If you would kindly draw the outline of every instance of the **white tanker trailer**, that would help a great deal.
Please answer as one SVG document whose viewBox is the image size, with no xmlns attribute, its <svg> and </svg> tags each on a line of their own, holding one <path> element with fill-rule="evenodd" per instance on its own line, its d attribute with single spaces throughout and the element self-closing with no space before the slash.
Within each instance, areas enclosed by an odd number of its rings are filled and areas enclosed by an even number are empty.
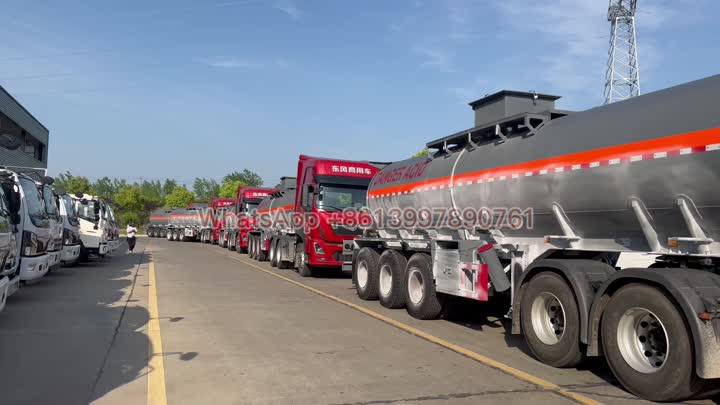
<svg viewBox="0 0 720 405">
<path fill-rule="evenodd" d="M 536 358 L 555 367 L 576 367 L 585 356 L 605 356 L 615 376 L 630 391 L 645 399 L 676 402 L 720 387 L 720 139 L 720 75 L 575 114 L 554 109 L 555 96 L 504 91 L 471 103 L 476 115 L 475 127 L 426 144 L 433 156 L 415 158 L 387 165 L 371 182 L 367 200 L 374 222 L 361 238 L 345 243 L 346 252 L 353 256 L 353 277 L 359 297 L 379 300 L 388 308 L 406 308 L 412 316 L 427 320 L 441 315 L 453 296 L 485 301 L 496 295 L 511 294 L 512 333 L 522 333 Z M 615 264 L 623 251 L 657 255 L 657 261 L 648 268 L 619 269 Z"/>
</svg>

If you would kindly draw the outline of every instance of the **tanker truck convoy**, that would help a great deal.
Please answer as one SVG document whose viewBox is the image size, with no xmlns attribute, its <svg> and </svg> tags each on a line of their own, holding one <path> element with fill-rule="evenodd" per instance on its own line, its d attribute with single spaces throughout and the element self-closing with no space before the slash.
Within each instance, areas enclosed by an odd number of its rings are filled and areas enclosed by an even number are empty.
<svg viewBox="0 0 720 405">
<path fill-rule="evenodd" d="M 169 224 L 169 219 L 171 210 L 164 209 L 160 209 L 151 213 L 149 220 L 149 224 L 147 229 L 147 233 L 149 237 L 154 238 L 167 238 L 167 231 Z"/>
<path fill-rule="evenodd" d="M 346 243 L 353 253 L 353 276 L 358 296 L 366 300 L 378 299 L 387 308 L 405 308 L 415 318 L 429 319 L 441 316 L 456 296 L 485 302 L 497 295 L 511 294 L 512 333 L 522 333 L 533 354 L 542 362 L 557 367 L 575 367 L 587 356 L 604 356 L 620 384 L 639 397 L 659 401 L 679 401 L 720 387 L 720 148 L 720 75 L 574 114 L 554 109 L 555 96 L 507 91 L 496 93 L 470 104 L 475 111 L 475 127 L 426 144 L 433 155 L 397 162 L 383 168 L 370 184 L 367 201 L 374 223 L 361 237 Z M 622 252 L 639 252 L 658 256 L 650 267 L 621 269 L 615 265 Z"/>
<path fill-rule="evenodd" d="M 312 276 L 315 268 L 341 269 L 345 261 L 343 254 L 343 241 L 351 236 L 360 235 L 361 229 L 356 225 L 362 209 L 366 207 L 366 193 L 369 182 L 378 171 L 380 165 L 365 161 L 350 161 L 319 158 L 301 155 L 298 162 L 297 177 L 285 177 L 281 179 L 281 189 L 262 201 L 257 209 L 259 229 L 249 232 L 249 256 L 260 261 L 269 260 L 271 265 L 281 268 L 296 268 L 302 277 Z"/>
<path fill-rule="evenodd" d="M 206 212 L 209 205 L 202 203 L 192 203 L 186 208 L 180 208 L 172 210 L 169 215 L 169 219 L 166 237 L 168 240 L 177 241 L 187 241 L 198 240 L 200 236 L 200 232 L 207 217 Z"/>
<path fill-rule="evenodd" d="M 219 238 L 219 242 L 222 247 L 226 247 L 230 250 L 235 250 L 240 253 L 248 253 L 249 235 L 251 231 L 255 229 L 256 223 L 254 215 L 261 200 L 269 196 L 275 189 L 269 188 L 239 187 L 234 206 L 234 210 L 226 212 L 223 223 L 227 230 L 221 233 L 224 238 Z"/>
</svg>

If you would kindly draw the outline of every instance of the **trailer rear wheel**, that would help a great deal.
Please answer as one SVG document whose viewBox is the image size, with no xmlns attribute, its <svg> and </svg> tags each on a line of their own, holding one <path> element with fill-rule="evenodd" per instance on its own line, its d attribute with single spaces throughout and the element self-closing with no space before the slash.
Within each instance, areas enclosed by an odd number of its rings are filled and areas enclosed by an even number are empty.
<svg viewBox="0 0 720 405">
<path fill-rule="evenodd" d="M 556 367 L 575 367 L 582 361 L 582 354 L 579 335 L 580 329 L 579 311 L 573 291 L 564 279 L 560 275 L 550 272 L 543 272 L 533 277 L 526 286 L 523 295 L 521 309 L 521 323 L 524 336 L 531 350 L 538 359 L 544 363 Z"/>
<path fill-rule="evenodd" d="M 681 401 L 701 393 L 704 388 L 704 382 L 696 375 L 694 365 L 694 352 L 688 327 L 683 316 L 672 301 L 660 290 L 651 286 L 639 284 L 632 284 L 621 288 L 611 297 L 603 314 L 601 328 L 603 348 L 608 362 L 614 374 L 626 389 L 639 397 L 654 401 Z"/>
<path fill-rule="evenodd" d="M 405 273 L 407 265 L 407 260 L 404 255 L 395 250 L 389 249 L 382 253 L 379 259 L 378 283 L 379 289 L 379 298 L 381 305 L 387 308 L 394 309 L 401 308 L 405 306 L 406 285 L 405 280 Z"/>
<path fill-rule="evenodd" d="M 254 258 L 254 239 L 253 235 L 251 235 L 249 236 L 248 245 L 248 257 L 252 259 Z"/>
<path fill-rule="evenodd" d="M 405 299 L 407 312 L 412 316 L 418 319 L 436 319 L 443 309 L 436 293 L 432 266 L 432 259 L 428 254 L 422 253 L 416 253 L 409 259 L 407 264 L 405 282 L 406 288 Z"/>
<path fill-rule="evenodd" d="M 262 262 L 267 260 L 267 252 L 263 250 L 263 242 L 259 237 L 257 245 L 257 253 L 256 260 Z"/>
<path fill-rule="evenodd" d="M 376 250 L 368 247 L 365 247 L 360 249 L 354 262 L 353 271 L 353 281 L 355 285 L 358 296 L 364 300 L 377 300 L 379 296 L 378 276 L 380 255 Z"/>
<path fill-rule="evenodd" d="M 276 239 L 272 239 L 270 244 L 269 259 L 269 260 L 271 267 L 278 267 L 277 256 L 277 250 L 278 240 Z"/>
</svg>

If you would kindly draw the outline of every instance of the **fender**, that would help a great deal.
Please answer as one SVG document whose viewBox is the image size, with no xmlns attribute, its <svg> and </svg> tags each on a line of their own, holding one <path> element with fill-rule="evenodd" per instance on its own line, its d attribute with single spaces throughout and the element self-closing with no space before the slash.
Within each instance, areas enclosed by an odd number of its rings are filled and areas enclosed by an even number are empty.
<svg viewBox="0 0 720 405">
<path fill-rule="evenodd" d="M 590 323 L 588 349 L 588 356 L 596 356 L 600 354 L 599 339 L 600 320 L 605 307 L 613 293 L 626 284 L 640 283 L 658 286 L 668 294 L 683 314 L 691 332 L 695 354 L 696 373 L 699 377 L 708 379 L 720 377 L 720 276 L 708 271 L 683 268 L 656 268 L 650 269 L 640 268 L 622 270 L 611 276 L 599 291 L 590 313 Z M 704 321 L 697 316 L 704 311 L 716 315 L 712 320 Z"/>
<path fill-rule="evenodd" d="M 588 344 L 588 333 L 589 315 L 597 291 L 603 284 L 616 270 L 611 266 L 600 261 L 581 259 L 542 259 L 531 264 L 521 276 L 517 284 L 521 286 L 517 291 L 513 305 L 512 320 L 512 333 L 517 334 L 521 332 L 520 319 L 520 312 L 525 284 L 535 275 L 543 271 L 552 271 L 560 274 L 567 280 L 575 295 L 578 306 L 580 321 L 580 342 Z"/>
</svg>

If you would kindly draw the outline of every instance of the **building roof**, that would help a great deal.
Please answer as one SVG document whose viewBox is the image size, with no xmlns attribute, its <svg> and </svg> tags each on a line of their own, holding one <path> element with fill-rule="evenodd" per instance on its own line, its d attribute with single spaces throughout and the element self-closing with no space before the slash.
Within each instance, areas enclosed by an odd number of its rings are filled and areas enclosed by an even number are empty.
<svg viewBox="0 0 720 405">
<path fill-rule="evenodd" d="M 0 85 L 0 111 L 1 111 L 27 132 L 44 144 L 47 145 L 49 136 L 49 130 L 23 106 L 4 88 Z"/>
</svg>

